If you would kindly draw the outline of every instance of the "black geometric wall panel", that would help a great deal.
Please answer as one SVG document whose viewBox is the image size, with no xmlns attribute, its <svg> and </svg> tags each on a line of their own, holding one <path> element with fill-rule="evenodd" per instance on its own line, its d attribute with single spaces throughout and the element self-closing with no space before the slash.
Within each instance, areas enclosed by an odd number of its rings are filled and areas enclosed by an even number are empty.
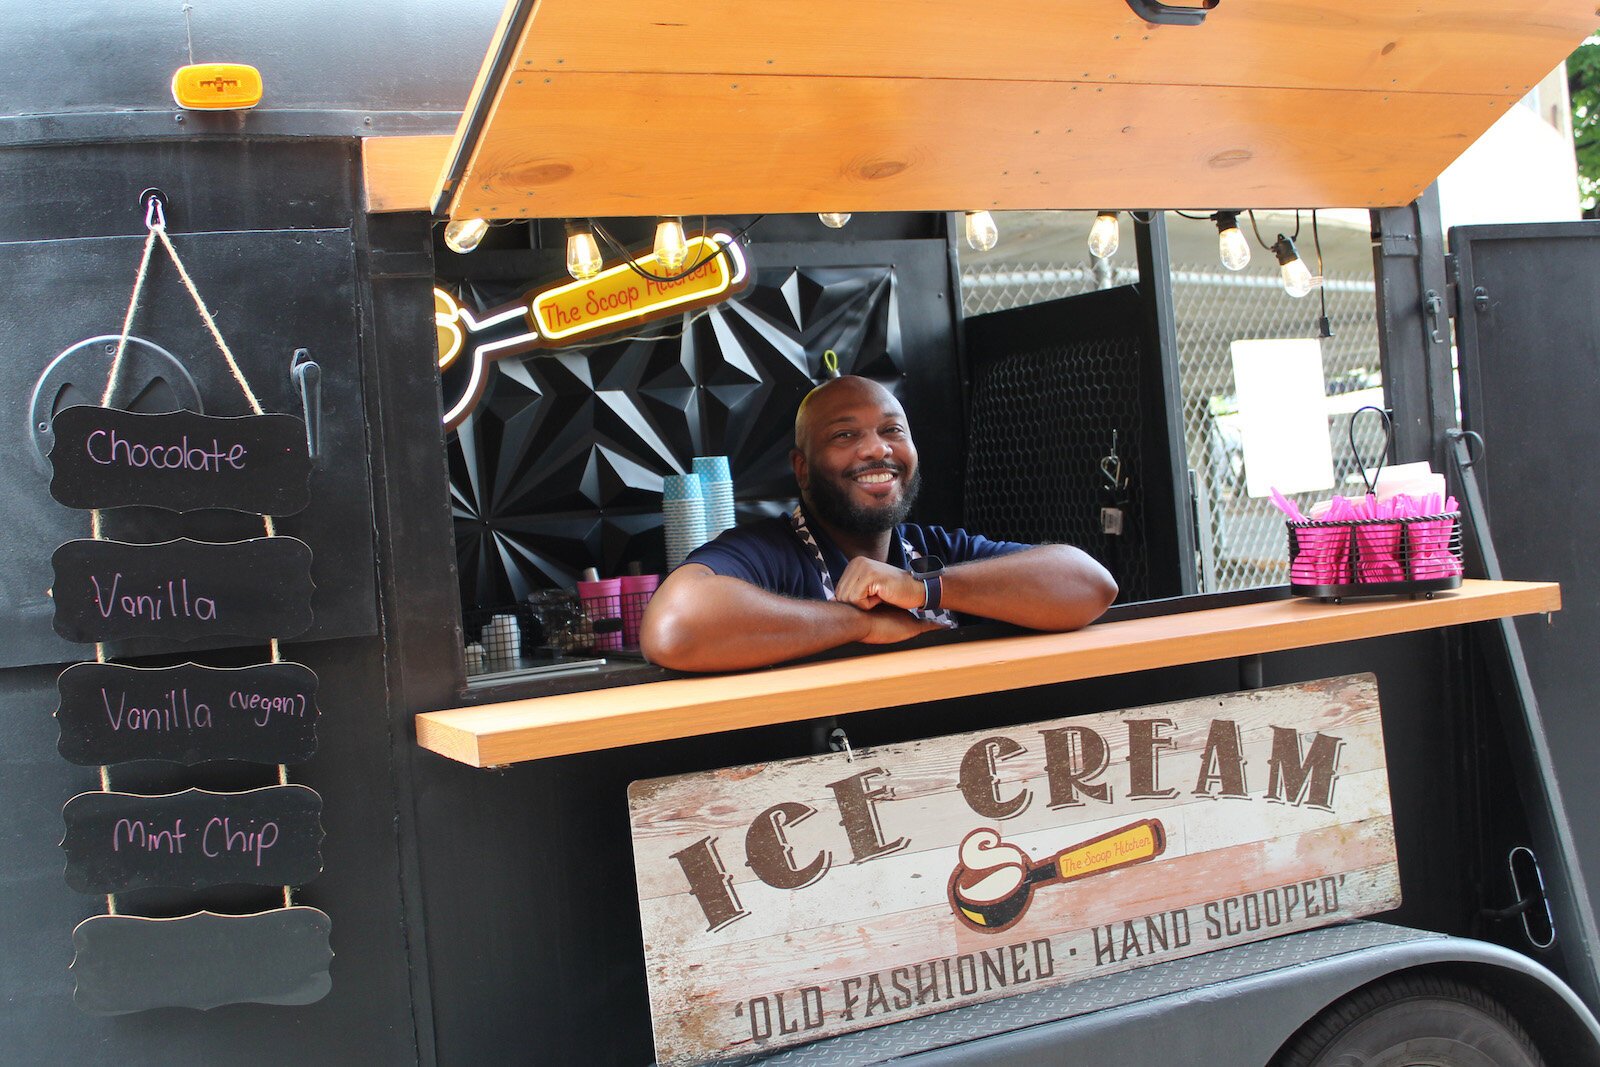
<svg viewBox="0 0 1600 1067">
<path fill-rule="evenodd" d="M 492 372 L 481 403 L 450 438 L 449 463 L 463 605 L 487 608 L 511 603 L 540 588 L 570 587 L 586 566 L 614 576 L 636 561 L 647 574 L 665 567 L 659 500 L 664 475 L 688 471 L 694 455 L 729 455 L 741 519 L 774 513 L 792 502 L 795 491 L 789 460 L 794 412 L 802 396 L 823 378 L 823 354 L 833 349 L 842 372 L 869 375 L 899 393 L 907 371 L 893 265 L 839 267 L 763 267 L 739 300 L 639 329 L 635 336 L 600 344 L 503 359 Z"/>
</svg>

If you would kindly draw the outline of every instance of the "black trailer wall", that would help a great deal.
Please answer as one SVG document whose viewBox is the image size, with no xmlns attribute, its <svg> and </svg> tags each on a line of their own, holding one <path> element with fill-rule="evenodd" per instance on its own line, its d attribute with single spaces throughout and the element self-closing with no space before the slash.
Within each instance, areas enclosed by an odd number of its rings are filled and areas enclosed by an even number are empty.
<svg viewBox="0 0 1600 1067">
<path fill-rule="evenodd" d="M 215 142 L 63 145 L 0 150 L 0 255 L 10 299 L 0 308 L 0 340 L 7 355 L 0 373 L 0 428 L 9 456 L 0 473 L 8 522 L 0 536 L 0 715 L 7 726 L 0 786 L 0 884 L 5 885 L 0 976 L 8 1060 L 21 1063 L 406 1063 L 417 1058 L 397 844 L 392 732 L 378 624 L 362 339 L 357 265 L 355 148 L 352 141 Z M 290 777 L 324 797 L 324 870 L 295 897 L 332 916 L 333 992 L 317 1004 L 296 1008 L 241 1006 L 96 1018 L 72 1005 L 72 928 L 107 907 L 104 898 L 78 895 L 63 882 L 61 805 L 76 793 L 100 787 L 95 769 L 70 765 L 56 753 L 55 678 L 63 662 L 94 657 L 92 647 L 67 645 L 49 630 L 48 558 L 61 539 L 88 536 L 88 515 L 55 505 L 33 451 L 28 410 L 32 384 L 59 352 L 81 338 L 120 332 L 145 233 L 137 196 L 148 185 L 167 192 L 174 241 L 267 410 L 299 412 L 287 375 L 293 349 L 308 346 L 324 369 L 324 457 L 312 480 L 313 507 L 279 527 L 311 544 L 320 571 L 316 629 L 285 649 L 285 658 L 305 662 L 321 676 L 320 751 Z M 191 370 L 208 412 L 238 414 L 244 401 L 169 266 L 158 254 L 133 332 L 170 350 Z M 275 769 L 223 762 L 193 769 L 146 763 L 111 768 L 113 788 L 159 793 L 192 785 L 230 791 L 275 782 Z M 158 531 L 217 538 L 260 534 L 260 519 L 152 513 L 108 516 L 112 530 L 136 540 Z M 239 912 L 274 906 L 276 893 L 221 891 L 199 894 L 147 891 L 118 898 L 125 914 L 178 915 L 204 905 Z M 195 655 L 210 662 L 260 662 L 267 650 L 261 645 Z M 249 968 L 246 960 L 197 960 L 197 967 Z"/>
</svg>

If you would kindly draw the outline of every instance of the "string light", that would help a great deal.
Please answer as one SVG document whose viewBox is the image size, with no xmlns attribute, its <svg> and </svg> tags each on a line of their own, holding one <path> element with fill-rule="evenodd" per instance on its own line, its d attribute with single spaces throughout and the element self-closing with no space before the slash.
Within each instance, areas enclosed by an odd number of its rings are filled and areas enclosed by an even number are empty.
<svg viewBox="0 0 1600 1067">
<path fill-rule="evenodd" d="M 567 228 L 566 266 L 569 274 L 576 280 L 585 280 L 593 277 L 602 271 L 604 262 L 592 229 L 587 223 L 568 221 Z"/>
<path fill-rule="evenodd" d="M 997 226 L 993 217 L 988 210 L 965 212 L 965 238 L 970 247 L 978 251 L 989 251 L 997 244 L 999 235 Z"/>
<path fill-rule="evenodd" d="M 688 243 L 680 217 L 662 217 L 657 225 L 654 242 L 654 253 L 658 263 L 669 272 L 677 272 L 686 262 L 688 254 Z"/>
<path fill-rule="evenodd" d="M 468 254 L 478 247 L 489 228 L 489 223 L 484 219 L 475 218 L 448 222 L 445 228 L 444 239 L 447 248 L 459 254 Z"/>
<path fill-rule="evenodd" d="M 1280 266 L 1281 275 L 1285 291 L 1292 297 L 1302 298 L 1309 294 L 1318 283 L 1300 257 L 1293 239 L 1280 233 L 1272 248 Z"/>
<path fill-rule="evenodd" d="M 1108 258 L 1117 252 L 1120 242 L 1120 227 L 1116 211 L 1103 210 L 1098 212 L 1091 228 L 1088 239 L 1088 245 L 1091 255 L 1099 259 Z"/>
<path fill-rule="evenodd" d="M 819 220 L 826 226 L 832 229 L 839 229 L 844 227 L 852 217 L 851 213 L 824 213 L 818 213 Z"/>
<path fill-rule="evenodd" d="M 1238 227 L 1238 212 L 1218 210 L 1212 217 L 1216 224 L 1219 234 L 1219 254 L 1222 265 L 1229 270 L 1236 271 L 1242 270 L 1250 263 L 1251 251 L 1248 240 Z"/>
</svg>

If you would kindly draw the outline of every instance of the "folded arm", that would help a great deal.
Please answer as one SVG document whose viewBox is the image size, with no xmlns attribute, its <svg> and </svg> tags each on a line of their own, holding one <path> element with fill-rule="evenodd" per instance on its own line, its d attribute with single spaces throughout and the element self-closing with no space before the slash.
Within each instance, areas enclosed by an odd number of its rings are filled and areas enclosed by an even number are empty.
<svg viewBox="0 0 1600 1067">
<path fill-rule="evenodd" d="M 946 567 L 942 579 L 941 607 L 957 612 L 1045 631 L 1064 631 L 1080 628 L 1097 618 L 1115 599 L 1118 589 L 1113 577 L 1098 562 L 1077 548 L 1065 545 L 1040 545 L 1016 552 Z M 838 585 L 837 600 L 871 610 L 882 604 L 908 608 L 921 608 L 925 595 L 923 583 L 897 568 L 865 558 L 852 559 Z"/>
<path fill-rule="evenodd" d="M 703 565 L 691 563 L 679 567 L 664 581 L 649 602 L 641 626 L 641 648 L 656 665 L 688 671 L 723 671 L 765 666 L 809 655 L 853 642 L 888 643 L 904 640 L 935 627 L 896 607 L 864 608 L 837 601 L 801 600 L 774 594 L 739 579 L 718 575 Z"/>
</svg>

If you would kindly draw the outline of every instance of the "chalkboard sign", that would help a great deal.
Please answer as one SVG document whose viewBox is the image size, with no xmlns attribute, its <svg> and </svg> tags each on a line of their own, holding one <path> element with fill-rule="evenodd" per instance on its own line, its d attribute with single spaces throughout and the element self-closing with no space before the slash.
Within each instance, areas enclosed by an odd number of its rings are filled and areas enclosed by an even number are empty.
<svg viewBox="0 0 1600 1067">
<path fill-rule="evenodd" d="M 318 1001 L 331 990 L 330 917 L 318 909 L 299 906 L 246 915 L 221 915 L 205 911 L 169 920 L 120 915 L 97 915 L 83 921 L 73 930 L 75 1005 L 87 1013 L 111 1016 L 172 1006 L 204 1010 L 235 1003 L 302 1005 Z"/>
<path fill-rule="evenodd" d="M 162 760 L 186 764 L 229 759 L 271 764 L 299 764 L 311 758 L 317 746 L 317 676 L 309 667 L 282 661 L 239 668 L 215 668 L 192 663 L 163 668 L 141 668 L 109 663 L 78 663 L 66 669 L 58 679 L 60 701 L 56 714 L 60 727 L 59 752 L 69 763 L 98 766 L 133 760 Z"/>
<path fill-rule="evenodd" d="M 105 540 L 74 540 L 61 545 L 53 555 L 54 630 L 69 641 L 92 642 L 138 637 L 185 640 L 222 635 L 289 638 L 306 630 L 312 623 L 311 549 L 293 537 L 279 536 L 228 543 L 203 542 L 185 539 L 147 545 Z"/>
<path fill-rule="evenodd" d="M 67 852 L 66 881 L 73 890 L 100 895 L 156 886 L 193 889 L 228 884 L 265 885 L 297 885 L 312 881 L 321 870 L 321 797 L 313 789 L 298 785 L 279 785 L 230 794 L 191 789 L 163 796 L 91 791 L 74 797 L 62 808 L 66 831 L 60 846 Z"/>
<path fill-rule="evenodd" d="M 104 407 L 72 406 L 54 416 L 51 495 L 65 506 L 83 509 L 143 505 L 181 512 L 212 508 L 283 516 L 303 510 L 309 502 L 310 461 L 304 421 L 291 415 L 275 414 L 232 417 L 209 416 L 190 411 L 144 414 Z"/>
</svg>

